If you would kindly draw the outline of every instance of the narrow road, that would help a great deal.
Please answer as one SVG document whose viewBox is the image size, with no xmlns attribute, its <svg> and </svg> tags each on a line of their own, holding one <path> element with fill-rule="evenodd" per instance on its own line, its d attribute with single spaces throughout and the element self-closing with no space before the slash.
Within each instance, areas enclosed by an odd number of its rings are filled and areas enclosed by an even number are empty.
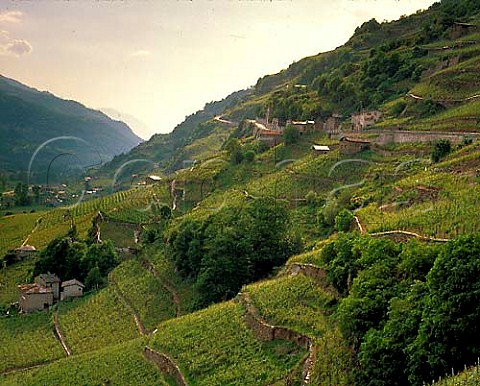
<svg viewBox="0 0 480 386">
<path fill-rule="evenodd" d="M 60 342 L 67 356 L 67 357 L 72 355 L 72 351 L 71 350 L 67 344 L 61 331 L 58 319 L 58 311 L 57 311 L 54 316 L 54 333 L 57 338 Z"/>
</svg>

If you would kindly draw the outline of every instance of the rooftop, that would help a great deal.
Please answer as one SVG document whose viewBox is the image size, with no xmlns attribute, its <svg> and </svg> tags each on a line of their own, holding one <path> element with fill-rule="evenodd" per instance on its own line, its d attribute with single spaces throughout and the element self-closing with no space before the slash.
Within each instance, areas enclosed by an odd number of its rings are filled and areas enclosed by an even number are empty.
<svg viewBox="0 0 480 386">
<path fill-rule="evenodd" d="M 52 293 L 52 289 L 51 288 L 47 288 L 35 283 L 31 284 L 26 284 L 18 285 L 19 290 L 27 294 L 41 294 Z"/>
<path fill-rule="evenodd" d="M 329 146 L 321 145 L 313 145 L 312 148 L 313 150 L 318 151 L 330 151 L 330 150 Z"/>
<path fill-rule="evenodd" d="M 65 287 L 75 285 L 77 285 L 83 288 L 84 286 L 85 285 L 76 279 L 72 279 L 67 281 L 62 282 L 61 286 L 62 288 Z"/>
<path fill-rule="evenodd" d="M 58 276 L 49 272 L 49 273 L 37 275 L 39 276 L 36 276 L 46 283 L 53 283 L 62 281 L 58 278 Z"/>
<path fill-rule="evenodd" d="M 34 246 L 30 245 L 24 245 L 20 247 L 15 249 L 17 251 L 36 251 L 36 248 Z"/>
</svg>

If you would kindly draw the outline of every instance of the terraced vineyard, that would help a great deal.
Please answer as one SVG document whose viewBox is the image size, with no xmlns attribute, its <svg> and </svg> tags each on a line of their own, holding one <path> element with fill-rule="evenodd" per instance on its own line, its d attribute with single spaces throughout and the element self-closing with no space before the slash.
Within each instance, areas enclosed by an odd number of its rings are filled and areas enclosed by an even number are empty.
<svg viewBox="0 0 480 386">
<path fill-rule="evenodd" d="M 74 356 L 56 362 L 40 368 L 0 377 L 0 385 L 24 386 L 35 385 L 123 385 L 127 386 L 140 384 L 165 386 L 170 385 L 154 365 L 147 361 L 142 354 L 145 343 L 143 339 L 137 339 L 91 353 Z"/>
<path fill-rule="evenodd" d="M 242 306 L 233 302 L 225 302 L 195 313 L 162 323 L 158 326 L 159 333 L 155 334 L 148 344 L 155 350 L 168 355 L 177 363 L 190 385 L 257 385 L 271 384 L 285 378 L 299 362 L 306 352 L 292 343 L 283 341 L 262 342 L 255 339 L 252 332 L 245 324 L 242 317 L 243 313 Z"/>
<path fill-rule="evenodd" d="M 161 281 L 141 265 L 141 263 L 135 260 L 130 260 L 123 263 L 114 270 L 111 275 L 127 300 L 137 313 L 147 330 L 151 331 L 162 321 L 175 317 L 176 311 L 172 296 L 162 285 Z"/>
<path fill-rule="evenodd" d="M 274 325 L 288 327 L 293 330 L 310 336 L 321 336 L 328 327 L 325 315 L 325 310 L 328 309 L 328 303 L 332 302 L 333 296 L 321 288 L 311 279 L 303 275 L 297 275 L 292 277 L 286 276 L 271 280 L 250 285 L 245 288 L 245 292 L 249 293 L 254 305 L 257 307 L 260 313 L 266 321 Z"/>
<path fill-rule="evenodd" d="M 180 315 L 195 311 L 198 307 L 197 303 L 199 296 L 196 290 L 189 281 L 181 278 L 174 268 L 173 263 L 166 258 L 163 250 L 159 249 L 147 248 L 143 253 L 142 258 L 146 258 L 153 265 L 156 274 L 163 284 L 168 286 L 171 290 L 170 292 L 175 294 L 177 303 L 176 306 Z"/>
<path fill-rule="evenodd" d="M 59 342 L 54 335 L 52 325 L 51 315 L 47 313 L 39 313 L 31 315 L 24 315 L 12 317 L 4 317 L 0 318 L 0 341 L 2 342 L 0 346 L 0 374 L 6 370 L 31 366 L 44 363 L 64 357 L 65 354 Z"/>
<path fill-rule="evenodd" d="M 92 351 L 136 338 L 138 334 L 134 319 L 130 311 L 115 292 L 116 291 L 110 286 L 96 293 L 86 296 L 83 298 L 59 304 L 59 322 L 66 341 L 74 354 Z"/>
</svg>

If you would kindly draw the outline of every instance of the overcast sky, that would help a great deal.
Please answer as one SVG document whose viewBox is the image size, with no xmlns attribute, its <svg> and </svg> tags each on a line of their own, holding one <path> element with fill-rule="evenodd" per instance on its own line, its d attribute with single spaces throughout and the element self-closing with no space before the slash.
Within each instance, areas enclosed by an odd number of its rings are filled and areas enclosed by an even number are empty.
<svg viewBox="0 0 480 386">
<path fill-rule="evenodd" d="M 358 25 L 374 17 L 379 21 L 396 19 L 402 15 L 428 8 L 435 0 L 286 0 L 282 1 L 236 0 L 201 0 L 185 1 L 165 0 L 55 1 L 51 0 L 21 1 L 0 0 L 0 74 L 42 90 L 47 90 L 62 98 L 73 99 L 93 108 L 110 108 L 133 116 L 148 125 L 149 131 L 139 133 L 144 139 L 157 132 L 169 132 L 188 115 L 202 108 L 206 102 L 221 99 L 233 91 L 254 85 L 258 78 L 264 75 L 277 72 L 298 59 L 336 48 L 346 42 Z"/>
</svg>

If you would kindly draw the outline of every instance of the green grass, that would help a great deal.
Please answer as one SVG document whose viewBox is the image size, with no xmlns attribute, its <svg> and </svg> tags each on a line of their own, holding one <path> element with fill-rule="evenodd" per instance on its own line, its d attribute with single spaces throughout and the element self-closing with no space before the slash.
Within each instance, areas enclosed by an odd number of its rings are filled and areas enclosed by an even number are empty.
<svg viewBox="0 0 480 386">
<path fill-rule="evenodd" d="M 124 248 L 129 247 L 135 247 L 134 236 L 135 227 L 131 224 L 125 224 L 114 222 L 109 221 L 105 221 L 100 224 L 101 230 L 101 240 L 107 239 L 111 240 L 116 247 Z"/>
<path fill-rule="evenodd" d="M 286 327 L 309 336 L 321 336 L 328 327 L 325 313 L 328 308 L 328 303 L 332 301 L 333 297 L 317 285 L 312 279 L 300 274 L 292 277 L 286 276 L 272 280 L 249 285 L 244 290 L 250 294 L 253 303 L 257 308 L 264 319 L 268 322 L 274 325 Z"/>
<path fill-rule="evenodd" d="M 30 279 L 31 272 L 34 265 L 34 259 L 30 258 L 11 265 L 5 268 L 0 269 L 0 305 L 6 305 L 18 301 L 18 290 L 17 285 L 23 283 L 27 283 Z"/>
<path fill-rule="evenodd" d="M 163 287 L 159 279 L 147 270 L 136 260 L 130 260 L 123 263 L 114 270 L 111 274 L 117 284 L 125 297 L 138 314 L 140 318 L 147 330 L 153 330 L 159 322 L 175 317 L 175 306 L 173 302 L 171 294 Z"/>
<path fill-rule="evenodd" d="M 171 287 L 175 292 L 179 300 L 179 310 L 181 315 L 197 310 L 200 297 L 198 293 L 193 286 L 193 283 L 186 279 L 180 277 L 178 273 L 175 269 L 172 262 L 167 259 L 160 247 L 151 247 L 146 250 L 143 256 L 151 262 L 155 268 L 159 276 L 159 279 L 165 284 Z"/>
<path fill-rule="evenodd" d="M 115 292 L 113 288 L 110 286 L 94 294 L 91 294 L 82 298 L 64 302 L 59 304 L 59 322 L 67 343 L 71 348 L 74 354 L 95 350 L 129 340 L 138 337 L 138 331 L 132 315 L 129 309 L 124 304 Z"/>
<path fill-rule="evenodd" d="M 291 342 L 277 341 L 265 343 L 255 339 L 252 332 L 245 324 L 243 320 L 243 307 L 233 302 L 227 302 L 212 306 L 207 309 L 159 324 L 158 331 L 149 344 L 154 349 L 168 355 L 176 362 L 191 385 L 243 385 L 266 385 L 283 378 L 296 366 L 305 352 Z"/>
<path fill-rule="evenodd" d="M 13 368 L 35 365 L 64 357 L 65 353 L 60 343 L 54 336 L 51 318 L 51 314 L 40 312 L 35 314 L 6 317 L 0 317 L 0 372 Z"/>
<path fill-rule="evenodd" d="M 13 385 L 17 386 L 42 385 L 122 385 L 128 386 L 133 385 L 154 385 L 165 386 L 169 385 L 163 376 L 155 366 L 143 357 L 142 351 L 145 344 L 143 338 L 135 340 L 91 353 L 69 357 L 43 367 L 23 372 L 0 377 L 0 385 Z"/>
</svg>

